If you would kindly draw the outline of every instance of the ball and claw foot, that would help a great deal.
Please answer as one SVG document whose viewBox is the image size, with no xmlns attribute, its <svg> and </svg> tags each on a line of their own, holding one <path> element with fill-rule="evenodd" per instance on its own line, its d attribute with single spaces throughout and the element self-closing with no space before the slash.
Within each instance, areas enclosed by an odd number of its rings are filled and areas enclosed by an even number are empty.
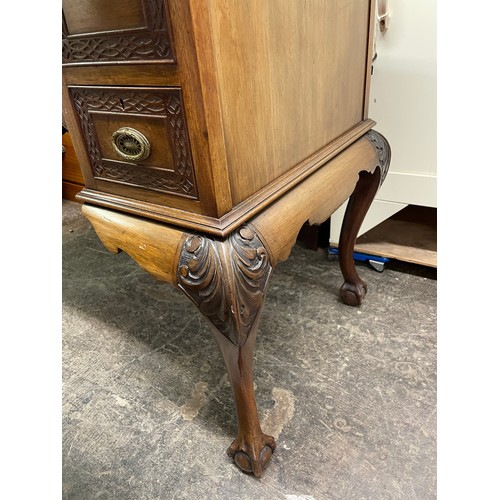
<svg viewBox="0 0 500 500">
<path fill-rule="evenodd" d="M 340 293 L 341 300 L 346 304 L 352 306 L 360 306 L 367 292 L 367 284 L 361 280 L 356 283 L 343 282 L 345 283 L 341 286 Z"/>
<path fill-rule="evenodd" d="M 229 447 L 227 453 L 241 470 L 248 473 L 252 473 L 257 477 L 261 477 L 264 470 L 270 462 L 273 453 L 276 448 L 276 442 L 274 437 L 262 433 L 261 439 L 258 439 L 256 443 L 250 444 L 242 437 L 237 437 Z"/>
</svg>

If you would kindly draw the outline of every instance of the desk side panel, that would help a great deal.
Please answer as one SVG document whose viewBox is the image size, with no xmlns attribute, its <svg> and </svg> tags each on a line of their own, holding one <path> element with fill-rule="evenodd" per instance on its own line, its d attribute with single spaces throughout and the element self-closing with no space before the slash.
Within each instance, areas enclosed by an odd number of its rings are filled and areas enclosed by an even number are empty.
<svg viewBox="0 0 500 500">
<path fill-rule="evenodd" d="M 267 1 L 237 0 L 213 0 L 208 3 L 222 116 L 233 205 L 237 204 L 275 180 L 311 155 L 363 121 L 368 52 L 370 0 L 279 0 Z"/>
</svg>

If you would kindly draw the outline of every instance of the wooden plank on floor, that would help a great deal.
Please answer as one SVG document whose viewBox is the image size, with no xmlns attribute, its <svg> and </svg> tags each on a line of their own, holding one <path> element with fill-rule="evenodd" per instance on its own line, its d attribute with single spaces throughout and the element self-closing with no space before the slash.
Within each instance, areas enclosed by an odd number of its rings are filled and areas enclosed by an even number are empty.
<svg viewBox="0 0 500 500">
<path fill-rule="evenodd" d="M 386 257 L 431 267 L 437 268 L 437 233 L 436 226 L 414 222 L 401 220 L 397 220 L 389 218 L 357 239 L 355 247 L 356 252 Z"/>
</svg>

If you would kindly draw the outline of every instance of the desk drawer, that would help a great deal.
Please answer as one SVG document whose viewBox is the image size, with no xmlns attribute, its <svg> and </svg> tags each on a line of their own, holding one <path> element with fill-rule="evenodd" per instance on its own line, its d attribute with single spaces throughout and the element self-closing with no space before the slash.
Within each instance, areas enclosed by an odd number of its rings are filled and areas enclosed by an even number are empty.
<svg viewBox="0 0 500 500">
<path fill-rule="evenodd" d="M 120 186 L 127 190 L 128 196 L 136 187 L 141 193 L 139 197 L 143 199 L 145 191 L 179 196 L 196 200 L 198 196 L 187 125 L 185 117 L 181 89 L 177 87 L 160 88 L 156 87 L 125 87 L 69 86 L 68 88 L 73 107 L 79 120 L 80 130 L 86 147 L 93 178 L 100 182 L 101 190 L 120 195 Z"/>
<path fill-rule="evenodd" d="M 164 0 L 109 0 L 98 2 L 94 0 L 62 0 L 63 12 L 63 25 L 62 56 L 64 65 L 132 64 L 158 62 L 170 64 L 175 64 L 175 55 L 172 40 L 168 10 Z"/>
</svg>

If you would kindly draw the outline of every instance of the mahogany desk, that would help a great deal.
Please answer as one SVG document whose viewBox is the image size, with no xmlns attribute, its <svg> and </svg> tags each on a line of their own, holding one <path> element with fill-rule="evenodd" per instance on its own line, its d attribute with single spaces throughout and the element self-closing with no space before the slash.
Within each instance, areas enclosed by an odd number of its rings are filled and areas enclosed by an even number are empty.
<svg viewBox="0 0 500 500">
<path fill-rule="evenodd" d="M 340 240 L 340 264 L 345 280 L 340 292 L 344 303 L 359 306 L 368 289 L 355 270 L 352 251 L 357 232 L 390 163 L 390 147 L 367 116 L 374 26 L 374 1 L 368 0 L 63 0 L 63 99 L 65 116 L 83 172 L 86 186 L 77 197 L 84 202 L 83 211 L 110 252 L 125 251 L 151 275 L 181 289 L 207 319 L 222 352 L 234 394 L 240 432 L 227 451 L 241 469 L 260 476 L 276 448 L 275 439 L 261 432 L 254 395 L 252 368 L 255 340 L 265 295 L 274 267 L 288 256 L 303 223 L 322 223 L 350 196 Z"/>
</svg>

